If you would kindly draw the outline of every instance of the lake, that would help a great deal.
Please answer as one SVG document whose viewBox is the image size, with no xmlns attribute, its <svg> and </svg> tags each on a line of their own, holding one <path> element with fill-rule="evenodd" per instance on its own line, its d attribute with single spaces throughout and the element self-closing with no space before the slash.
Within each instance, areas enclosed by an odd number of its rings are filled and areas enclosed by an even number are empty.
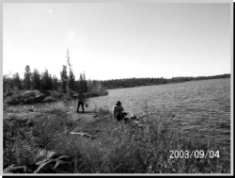
<svg viewBox="0 0 235 178">
<path fill-rule="evenodd" d="M 124 109 L 128 112 L 136 114 L 137 116 L 146 112 L 153 113 L 156 115 L 166 115 L 166 117 L 174 117 L 174 121 L 179 125 L 176 127 L 186 134 L 186 133 L 208 138 L 213 137 L 216 143 L 228 145 L 230 138 L 230 79 L 215 79 L 211 80 L 191 81 L 187 82 L 161 85 L 137 87 L 131 88 L 115 89 L 109 90 L 109 95 L 90 99 L 89 104 L 89 108 L 102 108 L 112 110 L 113 107 L 118 100 L 122 102 Z"/>
<path fill-rule="evenodd" d="M 181 83 L 160 85 L 129 88 L 117 89 L 113 89 L 108 91 L 110 95 L 90 99 L 89 107 L 94 108 L 100 108 L 100 107 L 111 110 L 117 101 L 120 100 L 122 103 L 125 110 L 132 113 L 139 114 L 146 110 L 150 112 L 171 112 L 175 114 L 179 117 L 183 116 L 185 117 L 189 117 L 188 119 L 204 118 L 213 119 L 219 118 L 228 119 L 230 118 L 230 79 L 212 79 L 214 80 L 193 81 Z"/>
</svg>

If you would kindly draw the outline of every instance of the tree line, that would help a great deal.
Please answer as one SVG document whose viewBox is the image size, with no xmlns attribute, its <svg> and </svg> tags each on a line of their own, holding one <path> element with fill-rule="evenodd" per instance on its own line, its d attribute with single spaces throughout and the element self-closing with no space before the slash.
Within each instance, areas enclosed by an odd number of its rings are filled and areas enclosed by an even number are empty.
<svg viewBox="0 0 235 178">
<path fill-rule="evenodd" d="M 12 77 L 3 76 L 3 86 L 4 92 L 11 90 L 26 90 L 35 89 L 39 90 L 43 92 L 50 90 L 55 90 L 60 91 L 64 93 L 73 92 L 84 92 L 93 91 L 93 93 L 104 93 L 105 88 L 109 89 L 120 88 L 133 87 L 140 86 L 157 85 L 162 84 L 183 82 L 195 80 L 217 79 L 220 78 L 229 78 L 231 74 L 226 74 L 210 76 L 188 77 L 176 77 L 168 79 L 164 78 L 137 78 L 117 79 L 101 81 L 87 81 L 84 73 L 80 73 L 79 80 L 76 80 L 72 69 L 69 64 L 69 70 L 66 65 L 63 65 L 60 74 L 60 79 L 53 75 L 51 75 L 47 69 L 42 73 L 41 73 L 35 68 L 32 73 L 29 64 L 25 68 L 24 76 L 22 80 L 19 76 L 19 73 L 15 73 Z"/>
<path fill-rule="evenodd" d="M 75 81 L 75 76 L 71 68 L 70 67 L 68 71 L 66 64 L 62 66 L 62 70 L 60 73 L 60 79 L 58 79 L 55 75 L 51 75 L 47 69 L 42 73 L 41 73 L 36 69 L 35 68 L 32 72 L 29 65 L 26 65 L 24 74 L 23 79 L 20 78 L 19 73 L 15 73 L 12 77 L 9 77 L 5 75 L 3 77 L 3 86 L 4 92 L 6 92 L 12 90 L 33 90 L 35 89 L 44 92 L 50 90 L 59 90 L 64 93 L 67 93 L 72 91 L 77 92 L 87 92 L 88 90 L 88 83 L 87 81 L 84 73 L 80 73 L 79 80 Z"/>
<path fill-rule="evenodd" d="M 121 79 L 117 79 L 101 81 L 102 85 L 106 88 L 108 89 L 121 88 L 131 87 L 142 86 L 155 85 L 171 83 L 186 82 L 186 81 L 199 80 L 213 79 L 224 78 L 229 78 L 230 76 L 230 74 L 224 74 L 220 75 L 208 76 L 190 77 L 176 77 L 168 79 L 164 78 L 133 78 Z"/>
</svg>

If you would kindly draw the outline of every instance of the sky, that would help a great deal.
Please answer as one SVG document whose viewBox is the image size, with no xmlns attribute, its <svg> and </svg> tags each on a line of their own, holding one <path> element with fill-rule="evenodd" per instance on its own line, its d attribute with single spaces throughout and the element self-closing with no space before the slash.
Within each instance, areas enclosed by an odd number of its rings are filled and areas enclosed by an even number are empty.
<svg viewBox="0 0 235 178">
<path fill-rule="evenodd" d="M 231 66 L 230 9 L 230 4 L 216 3 L 212 3 L 208 4 L 204 3 L 159 3 L 147 2 L 123 3 L 113 2 L 107 3 L 103 2 L 57 3 L 5 3 L 3 6 L 3 74 L 11 75 L 18 71 L 22 77 L 26 65 L 30 65 L 32 71 L 35 68 L 42 72 L 47 68 L 50 73 L 59 77 L 62 65 L 66 65 L 67 48 L 69 50 L 70 62 L 72 65 L 74 74 L 78 79 L 80 72 L 85 72 L 87 79 L 101 80 L 140 77 L 163 77 L 168 78 L 180 76 L 191 76 L 214 75 L 226 73 L 230 73 Z"/>
</svg>

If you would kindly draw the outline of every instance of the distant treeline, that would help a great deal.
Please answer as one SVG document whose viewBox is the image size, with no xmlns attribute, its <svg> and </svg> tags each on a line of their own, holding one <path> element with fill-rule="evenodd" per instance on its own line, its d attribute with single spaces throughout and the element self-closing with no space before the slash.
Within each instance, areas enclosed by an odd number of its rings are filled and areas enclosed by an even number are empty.
<svg viewBox="0 0 235 178">
<path fill-rule="evenodd" d="M 190 77 L 175 77 L 170 79 L 160 78 L 137 78 L 119 79 L 109 80 L 101 81 L 102 85 L 103 86 L 108 89 L 120 88 L 133 87 L 140 86 L 155 85 L 171 83 L 186 82 L 186 81 L 199 80 L 213 79 L 226 78 L 230 78 L 230 74 L 223 74 L 221 75 L 208 76 Z"/>
<path fill-rule="evenodd" d="M 73 95 L 79 93 L 79 92 L 86 93 L 90 96 L 96 96 L 103 95 L 107 94 L 106 90 L 104 89 L 99 81 L 94 81 L 86 80 L 85 73 L 81 73 L 78 80 L 76 80 L 75 76 L 72 70 L 71 66 L 69 66 L 69 70 L 66 65 L 63 65 L 60 74 L 60 78 L 51 75 L 48 70 L 45 70 L 45 71 L 41 73 L 36 69 L 35 68 L 32 72 L 29 65 L 26 65 L 24 74 L 23 78 L 20 78 L 19 73 L 16 73 L 12 76 L 3 75 L 3 88 L 4 94 L 11 92 L 25 90 L 38 90 L 44 93 L 48 93 L 48 91 L 57 91 L 61 93 Z"/>
</svg>

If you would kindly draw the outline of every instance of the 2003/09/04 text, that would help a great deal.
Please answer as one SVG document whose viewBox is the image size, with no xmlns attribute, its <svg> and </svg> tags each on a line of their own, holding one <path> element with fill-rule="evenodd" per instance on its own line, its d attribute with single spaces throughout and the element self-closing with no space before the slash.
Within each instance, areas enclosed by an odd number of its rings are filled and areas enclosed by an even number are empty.
<svg viewBox="0 0 235 178">
<path fill-rule="evenodd" d="M 170 154 L 169 158 L 172 159 L 192 159 L 190 158 L 199 159 L 207 159 L 207 158 L 211 159 L 216 158 L 220 158 L 220 154 L 219 150 L 191 150 L 193 151 L 187 150 L 169 150 Z"/>
</svg>

